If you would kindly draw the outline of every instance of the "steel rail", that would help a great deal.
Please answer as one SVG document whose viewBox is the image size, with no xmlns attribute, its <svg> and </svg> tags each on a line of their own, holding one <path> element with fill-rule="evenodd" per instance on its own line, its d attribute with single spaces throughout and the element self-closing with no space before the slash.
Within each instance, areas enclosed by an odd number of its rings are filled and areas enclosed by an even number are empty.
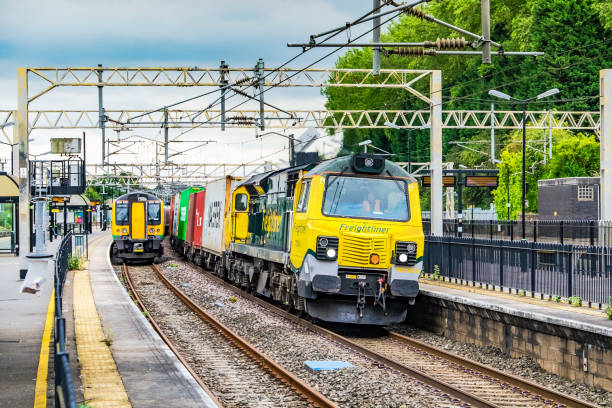
<svg viewBox="0 0 612 408">
<path fill-rule="evenodd" d="M 355 350 L 358 354 L 381 363 L 395 370 L 406 374 L 423 382 L 433 386 L 470 404 L 475 407 L 492 407 L 497 406 L 485 400 L 473 395 L 454 386 L 438 380 L 426 374 L 385 357 L 342 336 L 309 322 L 286 311 L 262 299 L 245 292 L 201 267 L 196 266 L 214 280 L 235 293 L 254 302 L 268 310 L 297 324 L 304 326 L 312 331 L 344 346 Z M 542 396 L 569 407 L 583 407 L 594 408 L 598 406 L 565 394 L 544 387 L 538 384 L 484 365 L 480 363 L 437 349 L 422 342 L 415 340 L 394 332 L 389 332 L 389 336 L 399 341 L 408 339 L 415 347 L 466 367 L 477 370 L 515 386 Z"/>
<path fill-rule="evenodd" d="M 127 265 L 124 262 L 123 267 L 123 272 L 130 291 L 139 308 L 161 338 L 175 355 L 198 384 L 218 407 L 222 407 L 223 404 L 201 379 L 195 371 L 184 358 L 172 342 L 163 332 L 151 315 L 147 310 L 139 296 L 131 279 Z"/>
<path fill-rule="evenodd" d="M 382 364 L 393 370 L 400 372 L 449 394 L 466 403 L 473 407 L 488 408 L 497 407 L 497 405 L 492 404 L 478 397 L 464 391 L 452 385 L 438 380 L 426 374 L 394 361 L 355 343 L 350 340 L 331 331 L 316 325 L 294 315 L 266 301 L 251 294 L 247 293 L 200 267 L 196 266 L 217 282 L 221 284 L 235 293 L 256 303 L 266 309 L 282 317 L 306 328 L 323 337 L 344 347 L 349 348 L 357 353 L 358 355 Z"/>
<path fill-rule="evenodd" d="M 261 352 L 254 346 L 249 343 L 235 332 L 209 314 L 190 298 L 169 281 L 159 270 L 154 263 L 151 267 L 163 283 L 182 301 L 195 313 L 206 322 L 217 329 L 220 333 L 229 340 L 247 355 L 256 361 L 277 378 L 292 388 L 301 396 L 315 405 L 324 408 L 328 407 L 333 408 L 337 408 L 337 405 L 315 389 L 311 387 Z"/>
<path fill-rule="evenodd" d="M 415 348 L 421 349 L 431 354 L 452 362 L 459 365 L 499 379 L 510 384 L 552 400 L 570 407 L 589 407 L 596 408 L 597 405 L 583 401 L 566 394 L 560 393 L 542 386 L 533 382 L 514 375 L 505 373 L 500 370 L 460 356 L 456 354 L 440 349 L 434 347 L 424 342 L 414 339 L 393 331 L 387 331 L 390 338 Z"/>
</svg>

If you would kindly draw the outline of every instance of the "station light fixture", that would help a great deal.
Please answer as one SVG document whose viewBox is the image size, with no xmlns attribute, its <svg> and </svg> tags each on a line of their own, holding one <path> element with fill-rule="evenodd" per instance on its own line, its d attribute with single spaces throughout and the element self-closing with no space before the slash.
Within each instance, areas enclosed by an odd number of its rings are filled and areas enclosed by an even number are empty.
<svg viewBox="0 0 612 408">
<path fill-rule="evenodd" d="M 556 94 L 560 93 L 559 89 L 558 88 L 554 88 L 540 94 L 536 96 L 536 99 L 542 99 Z"/>
<path fill-rule="evenodd" d="M 493 90 L 489 90 L 488 94 L 505 100 L 511 100 L 512 98 L 511 96 L 499 91 L 495 90 L 491 89 Z"/>
</svg>

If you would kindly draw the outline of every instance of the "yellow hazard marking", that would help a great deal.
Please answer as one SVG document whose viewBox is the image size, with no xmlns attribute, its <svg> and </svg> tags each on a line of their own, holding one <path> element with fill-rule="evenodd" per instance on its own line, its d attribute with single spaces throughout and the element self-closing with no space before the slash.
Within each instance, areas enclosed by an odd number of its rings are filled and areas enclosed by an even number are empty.
<svg viewBox="0 0 612 408">
<path fill-rule="evenodd" d="M 345 278 L 350 279 L 357 279 L 357 277 L 358 276 L 349 274 L 345 276 L 347 277 Z"/>
<path fill-rule="evenodd" d="M 112 334 L 108 332 L 106 338 L 96 308 L 91 288 L 89 271 L 76 271 L 74 278 L 73 295 L 75 328 L 78 358 L 81 364 L 81 376 L 85 400 L 91 408 L 100 407 L 131 407 L 121 379 L 109 348 L 106 342 L 112 341 Z"/>
<path fill-rule="evenodd" d="M 48 374 L 50 339 L 54 321 L 54 310 L 55 302 L 53 289 L 50 299 L 46 316 L 45 326 L 43 333 L 36 381 L 35 392 L 34 408 L 46 408 L 47 404 L 47 384 Z"/>
</svg>

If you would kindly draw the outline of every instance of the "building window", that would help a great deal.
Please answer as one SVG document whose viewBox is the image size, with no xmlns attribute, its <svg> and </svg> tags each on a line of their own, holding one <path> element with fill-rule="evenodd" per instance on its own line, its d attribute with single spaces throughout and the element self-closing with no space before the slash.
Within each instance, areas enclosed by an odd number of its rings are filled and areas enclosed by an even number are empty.
<svg viewBox="0 0 612 408">
<path fill-rule="evenodd" d="M 594 195 L 593 186 L 582 185 L 578 185 L 578 201 L 593 201 L 594 197 Z"/>
</svg>

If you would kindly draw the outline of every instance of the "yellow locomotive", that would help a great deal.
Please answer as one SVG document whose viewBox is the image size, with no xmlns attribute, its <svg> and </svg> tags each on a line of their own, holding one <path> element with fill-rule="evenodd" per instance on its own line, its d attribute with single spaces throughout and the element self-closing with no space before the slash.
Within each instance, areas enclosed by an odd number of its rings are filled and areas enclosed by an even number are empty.
<svg viewBox="0 0 612 408">
<path fill-rule="evenodd" d="M 288 307 L 325 321 L 365 324 L 386 324 L 404 321 L 409 303 L 413 304 L 419 290 L 418 278 L 422 268 L 424 241 L 417 181 L 396 164 L 379 156 L 364 154 L 357 154 L 304 166 L 285 169 L 256 175 L 232 188 L 231 197 L 224 220 L 225 251 L 222 256 L 211 254 L 216 273 L 245 288 L 281 302 Z"/>
<path fill-rule="evenodd" d="M 115 200 L 112 207 L 112 233 L 114 242 L 111 247 L 111 260 L 113 264 L 120 264 L 124 261 L 131 260 L 144 260 L 151 261 L 162 256 L 163 251 L 162 242 L 164 235 L 164 216 L 163 201 L 151 194 L 139 191 L 122 195 Z"/>
</svg>

